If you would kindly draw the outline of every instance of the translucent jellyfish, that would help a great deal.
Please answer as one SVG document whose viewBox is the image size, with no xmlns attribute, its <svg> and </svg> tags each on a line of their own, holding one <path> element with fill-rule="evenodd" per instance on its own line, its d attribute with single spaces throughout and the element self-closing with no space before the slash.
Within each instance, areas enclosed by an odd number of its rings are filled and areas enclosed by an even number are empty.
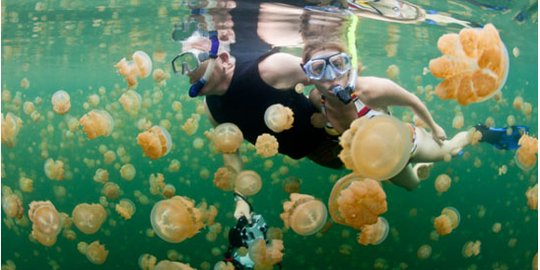
<svg viewBox="0 0 540 270">
<path fill-rule="evenodd" d="M 223 123 L 215 127 L 214 131 L 212 132 L 211 139 L 217 150 L 222 153 L 233 153 L 237 151 L 243 141 L 243 135 L 241 131 L 235 124 L 231 123 Z"/>
<path fill-rule="evenodd" d="M 130 200 L 128 199 L 121 199 L 120 201 L 115 207 L 116 212 L 126 220 L 128 220 L 132 217 L 136 210 L 135 204 Z"/>
<path fill-rule="evenodd" d="M 145 155 L 150 158 L 155 160 L 168 154 L 172 147 L 172 140 L 170 135 L 167 130 L 160 126 L 153 126 L 153 127 L 141 133 L 137 137 L 137 142 L 141 147 Z"/>
<path fill-rule="evenodd" d="M 462 255 L 466 258 L 468 258 L 474 256 L 478 256 L 480 252 L 481 244 L 481 242 L 477 240 L 478 241 L 469 241 L 465 243 L 462 249 Z"/>
<path fill-rule="evenodd" d="M 432 249 L 430 245 L 424 244 L 419 247 L 417 251 L 417 257 L 422 260 L 428 259 L 431 255 L 432 251 Z"/>
<path fill-rule="evenodd" d="M 159 237 L 169 243 L 179 243 L 186 239 L 194 236 L 204 225 L 201 219 L 201 214 L 198 208 L 195 208 L 194 203 L 191 199 L 179 196 L 175 196 L 170 199 L 158 201 L 152 209 L 150 218 L 151 220 L 152 227 Z"/>
<path fill-rule="evenodd" d="M 434 184 L 435 185 L 435 189 L 440 193 L 442 193 L 447 192 L 451 185 L 451 178 L 446 174 L 442 174 L 438 176 L 437 177 Z"/>
<path fill-rule="evenodd" d="M 447 207 L 442 210 L 441 215 L 434 219 L 434 226 L 436 230 L 438 235 L 445 235 L 449 234 L 459 225 L 460 221 L 460 215 L 457 209 L 456 209 L 452 207 Z"/>
<path fill-rule="evenodd" d="M 170 172 L 178 172 L 180 170 L 181 166 L 180 161 L 176 159 L 174 159 L 169 163 L 168 170 Z"/>
<path fill-rule="evenodd" d="M 287 193 L 298 193 L 300 192 L 301 182 L 299 178 L 294 176 L 290 176 L 283 180 L 283 190 Z"/>
<path fill-rule="evenodd" d="M 378 217 L 378 221 L 374 224 L 368 225 L 364 225 L 361 229 L 357 239 L 358 243 L 365 246 L 370 245 L 377 245 L 381 243 L 385 240 L 387 236 L 389 231 L 389 227 L 388 223 L 386 219 L 382 217 Z"/>
<path fill-rule="evenodd" d="M 53 95 L 51 99 L 52 104 L 54 112 L 58 113 L 58 114 L 62 115 L 66 113 L 70 110 L 71 106 L 70 100 L 70 96 L 66 91 L 62 90 L 57 90 Z"/>
<path fill-rule="evenodd" d="M 83 130 L 89 139 L 94 139 L 99 136 L 108 136 L 111 134 L 114 127 L 114 123 L 113 119 L 109 113 L 103 110 L 94 109 L 83 116 L 78 122 L 83 126 Z"/>
<path fill-rule="evenodd" d="M 518 142 L 520 146 L 515 154 L 515 158 L 516 163 L 522 170 L 526 172 L 530 170 L 535 166 L 537 161 L 538 145 L 538 141 L 536 138 L 528 136 L 527 134 L 523 134 Z"/>
<path fill-rule="evenodd" d="M 139 71 L 139 75 L 143 78 L 144 78 L 148 77 L 151 73 L 152 69 L 152 61 L 150 57 L 143 51 L 136 51 L 132 56 L 133 60 L 135 63 Z"/>
<path fill-rule="evenodd" d="M 500 232 L 502 227 L 501 223 L 497 222 L 492 225 L 492 230 L 494 233 L 498 233 Z"/>
<path fill-rule="evenodd" d="M 23 217 L 24 211 L 21 198 L 14 193 L 13 192 L 9 187 L 5 186 L 3 186 L 2 191 L 1 204 L 3 210 L 7 217 L 20 219 Z"/>
<path fill-rule="evenodd" d="M 215 172 L 213 182 L 215 186 L 221 190 L 226 191 L 231 191 L 234 189 L 235 181 L 237 177 L 237 173 L 232 166 L 224 166 L 219 168 L 217 168 L 219 169 Z"/>
<path fill-rule="evenodd" d="M 483 29 L 476 29 L 466 28 L 461 30 L 459 35 L 454 33 L 441 36 L 438 41 L 438 47 L 443 56 L 433 59 L 429 63 L 429 68 L 432 74 L 436 77 L 445 79 L 436 87 L 435 94 L 442 99 L 456 99 L 460 105 L 467 105 L 473 102 L 481 102 L 493 96 L 504 86 L 508 74 L 509 66 L 508 51 L 499 36 L 497 29 L 491 24 L 486 24 Z"/>
<path fill-rule="evenodd" d="M 256 142 L 255 146 L 256 148 L 256 153 L 265 158 L 271 157 L 277 154 L 279 145 L 277 140 L 274 136 L 267 133 L 263 133 L 263 134 L 258 136 Z"/>
<path fill-rule="evenodd" d="M 22 120 L 11 112 L 8 112 L 5 117 L 2 113 L 1 128 L 1 139 L 2 143 L 9 147 L 13 147 L 15 145 L 17 136 L 20 131 L 22 127 Z"/>
<path fill-rule="evenodd" d="M 108 200 L 115 200 L 119 198 L 121 192 L 120 189 L 119 185 L 113 182 L 108 182 L 104 184 L 104 185 L 101 192 Z"/>
<path fill-rule="evenodd" d="M 58 212 L 54 206 L 50 201 L 32 201 L 29 206 L 28 216 L 30 220 L 33 224 L 32 227 L 32 231 L 31 235 L 40 243 L 45 246 L 53 246 L 56 242 L 57 236 L 60 232 L 62 228 L 61 226 L 60 217 Z"/>
<path fill-rule="evenodd" d="M 47 159 L 44 165 L 44 170 L 46 175 L 49 179 L 54 180 L 60 181 L 64 179 L 64 172 L 65 174 L 64 167 L 64 163 L 60 160 L 58 160 L 54 161 L 54 160 L 50 158 L 48 159 Z"/>
<path fill-rule="evenodd" d="M 33 191 L 33 180 L 29 178 L 25 177 L 21 177 L 19 180 L 19 186 L 21 191 L 24 192 L 29 193 Z"/>
<path fill-rule="evenodd" d="M 138 264 L 141 270 L 153 270 L 156 264 L 157 260 L 158 259 L 154 256 L 150 254 L 145 253 L 140 256 L 138 260 Z"/>
<path fill-rule="evenodd" d="M 181 263 L 179 262 L 166 260 L 162 260 L 155 266 L 154 270 L 196 270 L 193 268 L 188 264 Z"/>
<path fill-rule="evenodd" d="M 283 252 L 284 246 L 282 240 L 272 240 L 268 246 L 263 239 L 257 239 L 249 248 L 249 256 L 255 264 L 255 269 L 273 269 L 273 266 L 281 261 L 283 257 Z"/>
<path fill-rule="evenodd" d="M 533 187 L 528 189 L 526 193 L 527 203 L 530 209 L 535 210 L 539 209 L 538 208 L 538 188 L 536 183 Z"/>
<path fill-rule="evenodd" d="M 235 183 L 235 187 L 238 192 L 245 196 L 252 196 L 258 193 L 262 186 L 262 181 L 260 176 L 257 172 L 250 170 L 244 170 L 239 173 L 236 178 Z"/>
<path fill-rule="evenodd" d="M 198 114 L 192 114 L 190 118 L 189 117 L 183 125 L 182 124 L 182 129 L 186 134 L 190 136 L 194 134 L 198 129 L 199 125 L 200 115 Z"/>
<path fill-rule="evenodd" d="M 456 114 L 453 120 L 452 125 L 454 128 L 460 130 L 464 125 L 464 117 L 462 113 L 457 113 L 459 114 Z"/>
<path fill-rule="evenodd" d="M 386 180 L 391 178 L 397 174 L 405 167 L 409 160 L 412 147 L 412 131 L 410 127 L 391 116 L 387 115 L 381 115 L 371 118 L 363 117 L 357 119 L 351 123 L 350 129 L 344 132 L 340 140 L 340 144 L 343 148 L 339 156 L 346 167 L 353 170 L 355 174 L 364 177 L 377 180 Z"/>
<path fill-rule="evenodd" d="M 103 206 L 99 204 L 93 204 L 81 203 L 74 208 L 72 212 L 72 216 L 73 222 L 78 229 L 82 232 L 86 234 L 93 234 L 97 232 L 107 217 L 107 214 Z"/>
<path fill-rule="evenodd" d="M 136 174 L 136 170 L 134 166 L 131 164 L 124 164 L 120 169 L 120 174 L 123 179 L 129 181 L 133 180 Z"/>
<path fill-rule="evenodd" d="M 290 196 L 290 201 L 286 201 L 283 205 L 284 212 L 279 215 L 283 221 L 286 228 L 292 228 L 292 230 L 301 235 L 308 236 L 316 233 L 326 224 L 328 212 L 325 206 L 321 201 L 317 200 L 312 196 L 303 194 L 293 193 Z"/>
<path fill-rule="evenodd" d="M 122 58 L 115 66 L 119 74 L 123 76 L 128 84 L 128 87 L 132 87 L 138 85 L 137 79 L 138 77 L 145 78 L 151 74 L 152 68 L 152 62 L 149 56 L 145 52 L 141 51 L 136 51 L 132 56 L 133 61 L 129 61 L 125 58 Z"/>
<path fill-rule="evenodd" d="M 138 113 L 141 107 L 142 102 L 142 98 L 140 94 L 135 91 L 131 90 L 129 90 L 125 92 L 120 96 L 119 101 L 125 111 L 132 116 L 136 116 Z"/>
<path fill-rule="evenodd" d="M 294 114 L 292 110 L 288 107 L 284 106 L 280 104 L 275 104 L 268 107 L 265 112 L 264 116 L 264 120 L 267 127 L 274 132 L 279 133 L 292 127 L 294 120 Z"/>
<path fill-rule="evenodd" d="M 149 179 L 150 189 L 150 193 L 154 195 L 157 195 L 162 193 L 163 189 L 165 186 L 164 178 L 163 174 L 159 173 L 155 174 L 151 174 Z"/>
<path fill-rule="evenodd" d="M 109 174 L 107 170 L 99 168 L 100 169 L 97 169 L 95 174 L 93 178 L 94 181 L 102 184 L 106 183 L 109 179 Z"/>
<path fill-rule="evenodd" d="M 328 204 L 329 211 L 332 218 L 335 222 L 344 225 L 360 230 L 362 226 L 376 223 L 378 220 L 378 216 L 386 212 L 387 208 L 386 195 L 379 182 L 368 178 L 363 179 L 353 174 L 350 174 L 343 177 L 335 183 L 331 192 Z"/>
<path fill-rule="evenodd" d="M 166 184 L 163 189 L 162 191 L 162 195 L 166 198 L 170 198 L 174 196 L 176 192 L 176 188 L 171 184 Z"/>
<path fill-rule="evenodd" d="M 157 70 L 156 68 L 152 74 L 152 77 L 157 84 L 157 85 L 161 86 L 165 85 L 167 79 L 168 80 L 170 78 L 170 74 L 164 71 L 163 69 L 157 68 Z"/>
<path fill-rule="evenodd" d="M 230 262 L 218 261 L 214 266 L 213 270 L 235 270 L 235 269 L 234 265 Z"/>
<path fill-rule="evenodd" d="M 101 244 L 100 243 L 99 241 L 95 241 L 87 245 L 85 253 L 84 253 L 89 261 L 94 264 L 99 265 L 103 264 L 106 260 L 108 256 L 109 251 L 105 249 L 105 246 Z"/>
<path fill-rule="evenodd" d="M 398 66 L 394 64 L 391 65 L 390 64 L 386 70 L 386 73 L 389 79 L 396 81 L 396 78 L 397 80 L 400 73 L 400 70 Z"/>
</svg>

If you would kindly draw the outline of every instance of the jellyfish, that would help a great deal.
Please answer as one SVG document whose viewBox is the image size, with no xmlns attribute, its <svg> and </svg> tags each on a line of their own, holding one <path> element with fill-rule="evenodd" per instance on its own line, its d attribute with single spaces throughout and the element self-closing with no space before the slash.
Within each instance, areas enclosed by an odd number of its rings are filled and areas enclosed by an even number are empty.
<svg viewBox="0 0 540 270">
<path fill-rule="evenodd" d="M 116 212 L 126 220 L 128 220 L 132 217 L 136 210 L 135 204 L 130 200 L 128 199 L 121 199 L 120 201 L 115 207 Z"/>
<path fill-rule="evenodd" d="M 176 188 L 171 184 L 166 184 L 163 189 L 162 191 L 162 195 L 166 198 L 170 198 L 174 196 L 176 192 Z"/>
<path fill-rule="evenodd" d="M 11 112 L 8 112 L 5 117 L 2 113 L 1 128 L 1 142 L 9 147 L 13 147 L 16 142 L 16 138 L 22 127 L 22 120 Z"/>
<path fill-rule="evenodd" d="M 451 233 L 458 226 L 460 222 L 460 215 L 457 209 L 456 209 L 452 207 L 447 207 L 442 210 L 441 215 L 434 219 L 434 226 L 436 230 L 438 235 L 447 235 Z"/>
<path fill-rule="evenodd" d="M 99 241 L 95 241 L 86 246 L 85 253 L 84 253 L 89 261 L 94 264 L 99 265 L 103 264 L 106 261 L 109 251 L 105 249 L 105 246 L 101 244 L 100 243 Z"/>
<path fill-rule="evenodd" d="M 233 264 L 230 262 L 218 261 L 214 266 L 213 270 L 233 270 L 235 269 Z"/>
<path fill-rule="evenodd" d="M 447 192 L 451 185 L 451 178 L 446 174 L 442 174 L 438 176 L 437 177 L 434 184 L 435 184 L 435 189 L 440 193 L 442 193 Z"/>
<path fill-rule="evenodd" d="M 141 51 L 136 51 L 132 56 L 133 61 L 129 61 L 125 58 L 122 58 L 115 66 L 119 74 L 123 76 L 128 84 L 128 87 L 133 87 L 138 84 L 137 79 L 138 77 L 145 78 L 151 74 L 152 68 L 152 62 L 149 56 L 145 52 Z"/>
<path fill-rule="evenodd" d="M 70 100 L 70 96 L 66 91 L 62 90 L 57 90 L 53 95 L 51 99 L 51 100 L 53 107 L 54 112 L 58 113 L 58 114 L 62 115 L 66 113 L 70 110 L 71 106 Z"/>
<path fill-rule="evenodd" d="M 287 193 L 299 193 L 300 191 L 301 182 L 299 178 L 294 176 L 289 176 L 283 180 L 283 190 Z"/>
<path fill-rule="evenodd" d="M 186 197 L 179 196 L 175 196 L 169 199 L 163 200 L 156 203 L 152 209 L 150 218 L 152 227 L 158 236 L 165 241 L 171 243 L 178 243 L 194 236 L 204 225 L 201 219 L 201 213 L 197 207 L 196 209 L 192 200 Z"/>
<path fill-rule="evenodd" d="M 226 191 L 230 191 L 234 190 L 235 181 L 237 177 L 237 173 L 232 166 L 224 166 L 219 168 L 217 168 L 219 169 L 215 172 L 213 182 L 215 186 L 221 190 Z"/>
<path fill-rule="evenodd" d="M 166 82 L 170 77 L 170 74 L 164 71 L 163 69 L 157 68 L 157 70 L 156 68 L 152 74 L 152 77 L 156 84 L 160 86 L 164 86 Z"/>
<path fill-rule="evenodd" d="M 132 116 L 136 116 L 138 113 L 141 107 L 142 102 L 142 98 L 140 94 L 135 91 L 131 90 L 129 90 L 125 92 L 120 96 L 119 101 L 123 108 L 128 114 Z"/>
<path fill-rule="evenodd" d="M 255 146 L 256 148 L 256 153 L 261 156 L 266 158 L 271 157 L 277 154 L 279 145 L 277 140 L 274 136 L 267 133 L 263 133 L 263 134 L 257 137 Z"/>
<path fill-rule="evenodd" d="M 114 127 L 114 123 L 113 119 L 109 113 L 103 110 L 94 109 L 83 116 L 78 122 L 83 126 L 83 130 L 89 139 L 94 139 L 100 136 L 108 136 L 111 134 Z"/>
<path fill-rule="evenodd" d="M 241 131 L 235 124 L 231 123 L 223 123 L 215 127 L 214 131 L 212 132 L 211 139 L 214 145 L 219 152 L 224 153 L 233 153 L 237 151 L 243 141 L 243 135 Z"/>
<path fill-rule="evenodd" d="M 190 264 L 186 264 L 179 262 L 166 260 L 162 260 L 152 269 L 157 270 L 196 270 L 189 265 Z"/>
<path fill-rule="evenodd" d="M 522 170 L 526 172 L 532 169 L 536 164 L 537 160 L 538 146 L 538 142 L 537 138 L 532 137 L 527 135 L 528 134 L 523 134 L 518 142 L 520 146 L 517 150 L 515 154 L 515 158 L 516 163 Z"/>
<path fill-rule="evenodd" d="M 344 132 L 340 140 L 340 144 L 343 148 L 339 156 L 346 167 L 353 170 L 359 176 L 377 180 L 386 180 L 391 178 L 397 174 L 405 167 L 409 160 L 412 147 L 412 138 L 413 132 L 410 127 L 391 116 L 387 115 L 382 115 L 371 118 L 362 117 L 357 119 L 351 123 L 350 129 Z"/>
<path fill-rule="evenodd" d="M 136 174 L 136 170 L 134 166 L 131 164 L 124 164 L 120 169 L 120 174 L 121 176 L 124 180 L 129 181 L 133 180 Z"/>
<path fill-rule="evenodd" d="M 386 212 L 387 208 L 386 195 L 379 182 L 368 178 L 361 178 L 353 174 L 350 174 L 343 177 L 334 184 L 328 203 L 329 212 L 333 220 L 337 223 L 351 227 L 360 230 L 362 226 L 376 223 L 378 220 L 378 216 Z"/>
<path fill-rule="evenodd" d="M 280 214 L 281 219 L 283 220 L 286 228 L 292 228 L 292 230 L 301 235 L 306 236 L 317 233 L 326 223 L 328 213 L 324 204 L 320 201 L 309 195 L 294 193 L 290 194 L 290 201 L 284 202 L 283 206 L 284 212 Z"/>
<path fill-rule="evenodd" d="M 106 183 L 109 179 L 109 174 L 107 170 L 99 168 L 100 169 L 97 169 L 95 174 L 93 178 L 94 181 L 102 184 Z"/>
<path fill-rule="evenodd" d="M 285 130 L 291 129 L 294 121 L 294 114 L 292 110 L 288 107 L 284 106 L 281 104 L 275 104 L 268 107 L 265 112 L 264 116 L 264 120 L 267 127 L 274 132 L 279 133 Z"/>
<path fill-rule="evenodd" d="M 8 217 L 13 218 L 21 219 L 23 217 L 24 211 L 21 198 L 14 193 L 13 192 L 9 187 L 5 186 L 3 186 L 2 190 L 1 205 L 4 212 Z"/>
<path fill-rule="evenodd" d="M 140 256 L 138 260 L 138 264 L 141 270 L 153 270 L 156 264 L 157 260 L 158 259 L 154 256 L 150 254 L 145 253 Z"/>
<path fill-rule="evenodd" d="M 400 70 L 398 66 L 394 64 L 391 65 L 390 64 L 386 70 L 387 77 L 394 81 L 396 81 L 396 78 L 397 80 L 400 73 Z"/>
<path fill-rule="evenodd" d="M 481 242 L 477 240 L 478 241 L 469 241 L 465 243 L 462 249 L 462 255 L 466 258 L 468 258 L 474 256 L 478 256 L 480 252 L 480 250 Z"/>
<path fill-rule="evenodd" d="M 151 73 L 152 69 L 152 61 L 150 57 L 143 51 L 136 51 L 132 56 L 133 60 L 135 63 L 139 71 L 139 76 L 143 78 L 144 78 L 148 77 Z"/>
<path fill-rule="evenodd" d="M 151 174 L 149 179 L 150 189 L 150 193 L 154 195 L 158 195 L 158 194 L 162 193 L 163 190 L 165 186 L 164 178 L 163 174 L 159 173 L 155 174 Z"/>
<path fill-rule="evenodd" d="M 54 206 L 50 201 L 32 201 L 29 206 L 28 216 L 30 220 L 33 224 L 32 227 L 32 231 L 31 235 L 40 243 L 45 246 L 53 246 L 56 242 L 57 236 L 60 232 L 62 228 L 60 222 L 60 217 L 58 212 Z"/>
<path fill-rule="evenodd" d="M 430 257 L 432 252 L 432 249 L 430 245 L 426 244 L 424 244 L 419 247 L 417 251 L 417 257 L 422 260 L 424 260 Z"/>
<path fill-rule="evenodd" d="M 249 248 L 249 256 L 253 261 L 255 265 L 255 269 L 273 269 L 273 265 L 274 265 L 282 261 L 284 245 L 282 240 L 271 240 L 269 245 L 262 239 L 257 239 Z"/>
<path fill-rule="evenodd" d="M 108 200 L 114 200 L 118 198 L 119 198 L 121 192 L 120 189 L 119 185 L 113 182 L 108 182 L 104 184 L 104 185 L 101 192 Z"/>
<path fill-rule="evenodd" d="M 170 172 L 178 172 L 180 170 L 181 166 L 180 161 L 176 159 L 174 159 L 169 163 L 168 170 Z"/>
<path fill-rule="evenodd" d="M 504 85 L 508 74 L 509 66 L 508 52 L 504 44 L 500 38 L 497 29 L 491 24 L 487 24 L 481 29 L 474 29 L 466 28 L 461 30 L 459 34 L 446 34 L 440 37 L 438 43 L 438 47 L 443 56 L 433 59 L 429 63 L 429 68 L 432 74 L 437 77 L 445 80 L 436 87 L 435 94 L 442 99 L 456 99 L 460 105 L 467 105 L 474 102 L 481 102 L 495 95 Z"/>
<path fill-rule="evenodd" d="M 65 174 L 64 167 L 64 163 L 60 160 L 56 160 L 56 161 L 50 158 L 48 159 L 47 159 L 44 165 L 44 170 L 47 177 L 52 180 L 62 181 L 64 178 L 64 172 Z"/>
<path fill-rule="evenodd" d="M 539 209 L 538 208 L 538 188 L 536 183 L 533 187 L 528 189 L 526 193 L 527 203 L 530 209 L 535 210 Z"/>
<path fill-rule="evenodd" d="M 362 226 L 358 235 L 357 240 L 359 244 L 366 246 L 370 244 L 373 245 L 377 245 L 381 243 L 385 240 L 387 236 L 389 231 L 389 227 L 388 223 L 386 219 L 382 217 L 378 217 L 378 221 L 374 224 Z"/>
<path fill-rule="evenodd" d="M 200 115 L 198 114 L 192 114 L 190 118 L 188 118 L 181 128 L 187 135 L 192 136 L 198 129 L 199 125 Z"/>
<path fill-rule="evenodd" d="M 157 125 L 141 133 L 137 137 L 137 142 L 141 147 L 145 155 L 151 159 L 155 160 L 168 154 L 172 147 L 172 140 L 170 135 L 168 131 L 162 127 Z"/>
<path fill-rule="evenodd" d="M 78 229 L 82 232 L 86 234 L 93 234 L 97 232 L 107 217 L 107 213 L 101 204 L 93 204 L 81 203 L 74 208 L 72 212 L 72 216 L 73 222 Z"/>
<path fill-rule="evenodd" d="M 239 193 L 245 196 L 252 196 L 258 193 L 262 186 L 262 181 L 260 176 L 257 172 L 250 170 L 244 170 L 239 173 L 236 178 L 234 186 Z"/>
<path fill-rule="evenodd" d="M 33 180 L 29 178 L 25 177 L 21 177 L 19 180 L 19 184 L 20 190 L 27 193 L 31 193 L 33 190 Z"/>
<path fill-rule="evenodd" d="M 457 113 L 459 114 L 456 114 L 453 120 L 452 125 L 454 128 L 459 130 L 463 127 L 464 123 L 464 117 L 462 113 Z"/>
</svg>

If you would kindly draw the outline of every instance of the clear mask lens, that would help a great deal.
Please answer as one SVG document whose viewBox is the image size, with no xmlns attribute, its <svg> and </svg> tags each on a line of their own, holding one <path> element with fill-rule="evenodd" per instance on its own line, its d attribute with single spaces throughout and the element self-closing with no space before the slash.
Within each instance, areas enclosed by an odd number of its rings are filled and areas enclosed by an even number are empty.
<svg viewBox="0 0 540 270">
<path fill-rule="evenodd" d="M 325 58 L 318 58 L 309 60 L 304 66 L 305 71 L 309 79 L 316 80 L 333 80 L 337 78 L 342 76 L 350 70 L 351 66 L 350 58 L 347 54 L 343 53 L 338 53 Z"/>
</svg>

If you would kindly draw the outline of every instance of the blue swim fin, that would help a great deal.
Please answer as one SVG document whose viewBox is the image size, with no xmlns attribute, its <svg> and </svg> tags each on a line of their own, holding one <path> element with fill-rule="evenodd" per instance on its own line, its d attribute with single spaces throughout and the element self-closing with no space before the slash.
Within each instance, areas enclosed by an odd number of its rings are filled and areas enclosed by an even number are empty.
<svg viewBox="0 0 540 270">
<path fill-rule="evenodd" d="M 482 124 L 478 124 L 474 128 L 483 134 L 480 142 L 484 142 L 488 143 L 492 145 L 496 148 L 502 150 L 515 150 L 519 148 L 518 142 L 522 135 L 529 133 L 529 127 L 521 125 L 501 128 L 490 128 Z"/>
</svg>

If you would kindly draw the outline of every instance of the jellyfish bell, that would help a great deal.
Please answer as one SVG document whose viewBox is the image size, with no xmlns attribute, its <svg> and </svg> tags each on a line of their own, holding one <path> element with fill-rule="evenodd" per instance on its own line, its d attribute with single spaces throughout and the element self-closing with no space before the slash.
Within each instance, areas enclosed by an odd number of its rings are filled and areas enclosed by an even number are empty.
<svg viewBox="0 0 540 270">
<path fill-rule="evenodd" d="M 100 136 L 108 136 L 111 134 L 114 127 L 114 121 L 110 114 L 107 111 L 95 109 L 83 115 L 79 121 L 79 123 L 83 126 L 83 130 L 89 139 L 94 139 Z"/>
<path fill-rule="evenodd" d="M 143 51 L 135 51 L 132 56 L 132 58 L 139 71 L 139 75 L 141 78 L 145 78 L 149 76 L 151 74 L 152 70 L 152 61 L 148 54 Z"/>
<path fill-rule="evenodd" d="M 103 264 L 106 260 L 108 256 L 109 251 L 105 249 L 105 246 L 99 243 L 101 242 L 98 241 L 94 241 L 86 247 L 86 251 L 85 254 L 87 258 L 90 262 L 94 264 L 99 265 Z"/>
<path fill-rule="evenodd" d="M 8 111 L 4 119 L 4 114 L 2 114 L 1 127 L 1 142 L 9 147 L 13 147 L 16 142 L 16 138 L 22 127 L 22 120 L 14 114 Z"/>
<path fill-rule="evenodd" d="M 451 183 L 451 178 L 446 174 L 440 174 L 436 179 L 434 184 L 436 189 L 439 193 L 443 193 L 447 191 L 450 187 Z"/>
<path fill-rule="evenodd" d="M 60 220 L 60 216 L 58 212 L 54 206 L 50 201 L 34 201 L 30 203 L 30 208 L 28 212 L 29 219 L 33 223 L 32 227 L 32 231 L 31 235 L 39 242 L 43 245 L 47 246 L 51 246 L 55 244 L 57 236 L 60 232 L 62 228 Z"/>
<path fill-rule="evenodd" d="M 152 209 L 150 218 L 153 229 L 160 238 L 169 243 L 178 243 L 195 235 L 203 226 L 201 219 L 201 213 L 194 205 L 193 201 L 184 197 L 179 196 L 175 196 L 171 198 L 157 202 Z"/>
<path fill-rule="evenodd" d="M 351 173 L 338 180 L 334 185 L 329 198 L 328 205 L 331 218 L 337 223 L 351 227 L 360 230 L 364 225 L 377 223 L 379 215 L 385 213 L 387 209 L 386 195 L 379 182 L 368 178 L 361 178 Z"/>
<path fill-rule="evenodd" d="M 266 109 L 264 116 L 264 120 L 267 127 L 274 132 L 278 133 L 291 128 L 294 121 L 293 112 L 289 107 L 284 106 L 281 104 L 273 104 Z"/>
<path fill-rule="evenodd" d="M 236 177 L 235 184 L 235 189 L 240 193 L 245 196 L 252 196 L 258 193 L 261 189 L 262 185 L 262 181 L 260 176 L 257 172 L 250 170 L 240 171 Z"/>
<path fill-rule="evenodd" d="M 434 226 L 437 232 L 437 234 L 441 235 L 445 235 L 449 234 L 459 225 L 460 221 L 460 215 L 457 209 L 456 209 L 452 207 L 446 207 L 441 211 L 441 215 L 434 219 Z"/>
<path fill-rule="evenodd" d="M 326 223 L 328 213 L 326 207 L 321 201 L 317 200 L 311 196 L 302 194 L 292 193 L 290 196 L 290 201 L 286 201 L 283 206 L 284 211 L 280 216 L 284 222 L 286 227 L 291 227 L 293 231 L 301 235 L 306 236 L 314 234 L 324 227 Z"/>
<path fill-rule="evenodd" d="M 58 114 L 62 115 L 66 113 L 70 110 L 71 107 L 70 98 L 69 94 L 66 91 L 62 90 L 57 90 L 53 95 L 51 99 L 51 104 L 52 102 L 54 112 L 58 113 Z"/>
<path fill-rule="evenodd" d="M 358 118 L 351 124 L 351 128 L 344 133 L 340 142 L 343 147 L 340 157 L 347 167 L 351 169 L 360 176 L 372 179 L 381 180 L 386 180 L 391 178 L 396 175 L 405 167 L 409 160 L 412 147 L 412 137 L 415 130 L 391 116 L 387 115 L 379 115 L 371 118 Z"/>
<path fill-rule="evenodd" d="M 119 101 L 125 111 L 132 116 L 133 116 L 137 115 L 141 107 L 142 102 L 142 98 L 140 94 L 135 91 L 131 90 L 129 90 L 125 92 L 120 96 Z"/>
<path fill-rule="evenodd" d="M 212 141 L 216 147 L 217 150 L 222 153 L 232 153 L 236 152 L 242 143 L 244 138 L 242 133 L 240 129 L 235 124 L 231 123 L 223 123 L 217 126 L 216 126 L 212 134 Z"/>
<path fill-rule="evenodd" d="M 186 264 L 179 262 L 166 260 L 162 260 L 158 262 L 153 269 L 154 270 L 192 270 L 194 269 L 188 265 L 190 264 Z"/>
<path fill-rule="evenodd" d="M 381 243 L 385 240 L 388 235 L 389 231 L 389 226 L 387 220 L 383 217 L 378 217 L 378 221 L 374 224 L 368 225 L 364 225 L 361 229 L 361 231 L 358 236 L 358 243 L 366 246 L 370 244 L 373 245 L 377 245 Z"/>
<path fill-rule="evenodd" d="M 86 234 L 93 234 L 97 232 L 107 217 L 107 214 L 103 206 L 99 204 L 94 204 L 80 203 L 73 209 L 72 214 L 73 221 L 76 227 L 82 232 Z"/>
<path fill-rule="evenodd" d="M 168 131 L 164 128 L 156 125 L 141 133 L 137 137 L 137 142 L 141 147 L 145 155 L 150 158 L 155 160 L 168 154 L 172 147 L 172 140 L 170 135 Z"/>
<path fill-rule="evenodd" d="M 528 134 L 523 134 L 519 140 L 518 145 L 520 146 L 517 150 L 515 154 L 514 159 L 519 168 L 526 172 L 530 171 L 536 164 L 537 162 L 538 145 L 538 141 L 536 138 L 526 135 Z"/>
</svg>

